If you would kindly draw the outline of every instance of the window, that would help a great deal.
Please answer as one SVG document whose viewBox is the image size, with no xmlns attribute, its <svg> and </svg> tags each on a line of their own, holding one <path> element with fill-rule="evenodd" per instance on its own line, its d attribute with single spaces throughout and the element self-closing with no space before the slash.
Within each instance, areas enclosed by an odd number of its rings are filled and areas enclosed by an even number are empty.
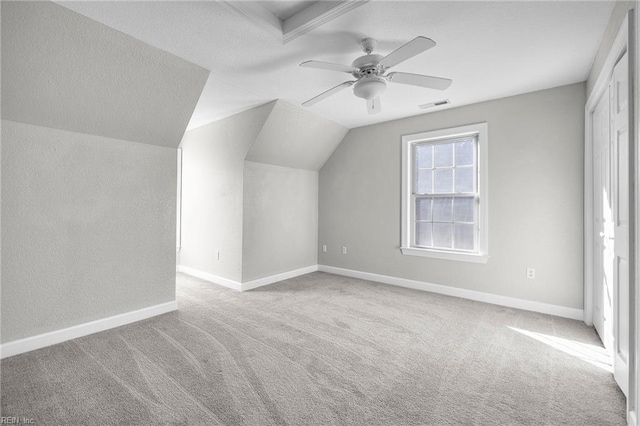
<svg viewBox="0 0 640 426">
<path fill-rule="evenodd" d="M 403 254 L 477 262 L 486 262 L 488 258 L 487 207 L 487 123 L 472 125 L 403 136 L 402 141 L 403 170 L 402 183 L 402 245 L 401 250 Z"/>
</svg>

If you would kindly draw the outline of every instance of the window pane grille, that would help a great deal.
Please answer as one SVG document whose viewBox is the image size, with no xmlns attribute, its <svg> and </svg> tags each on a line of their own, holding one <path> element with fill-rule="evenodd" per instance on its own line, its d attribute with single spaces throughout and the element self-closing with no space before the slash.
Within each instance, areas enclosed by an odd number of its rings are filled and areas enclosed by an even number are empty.
<svg viewBox="0 0 640 426">
<path fill-rule="evenodd" d="M 432 246 L 432 222 L 418 222 L 416 225 L 416 245 L 424 247 L 428 247 Z"/>
<path fill-rule="evenodd" d="M 458 249 L 467 250 L 473 250 L 474 246 L 474 224 L 458 223 L 454 223 L 454 241 L 455 243 L 454 248 Z"/>
<path fill-rule="evenodd" d="M 473 167 L 466 167 L 457 167 L 455 170 L 455 192 L 457 193 L 474 192 L 474 172 Z"/>
<path fill-rule="evenodd" d="M 468 139 L 463 141 L 455 143 L 455 162 L 457 166 L 468 165 L 473 165 L 474 161 L 474 142 L 472 139 Z"/>
<path fill-rule="evenodd" d="M 473 136 L 457 139 L 413 143 L 414 173 L 412 200 L 414 225 L 413 226 L 414 247 L 461 251 L 477 251 L 478 227 L 478 201 L 477 138 Z"/>
<path fill-rule="evenodd" d="M 432 221 L 432 208 L 433 200 L 430 198 L 421 198 L 416 200 L 416 220 L 421 221 Z"/>
<path fill-rule="evenodd" d="M 433 169 L 433 145 L 420 145 L 416 147 L 416 163 L 418 169 Z"/>
<path fill-rule="evenodd" d="M 456 197 L 454 200 L 454 221 L 458 222 L 475 223 L 475 214 L 474 209 L 475 197 Z"/>
<path fill-rule="evenodd" d="M 451 223 L 433 223 L 433 248 L 452 248 L 452 244 L 453 240 L 452 231 L 453 228 Z"/>
<path fill-rule="evenodd" d="M 454 198 L 447 197 L 442 198 L 437 198 L 433 199 L 434 210 L 433 215 L 433 220 L 439 222 L 451 222 L 453 216 L 452 203 Z"/>
<path fill-rule="evenodd" d="M 442 144 L 438 144 L 434 146 L 435 150 L 435 167 L 449 167 L 453 166 L 453 145 L 444 143 Z"/>
<path fill-rule="evenodd" d="M 433 170 L 418 170 L 416 182 L 417 186 L 417 193 L 433 193 Z"/>
<path fill-rule="evenodd" d="M 437 168 L 434 172 L 435 176 L 434 183 L 435 183 L 433 192 L 438 193 L 451 193 L 453 189 L 453 168 Z"/>
</svg>

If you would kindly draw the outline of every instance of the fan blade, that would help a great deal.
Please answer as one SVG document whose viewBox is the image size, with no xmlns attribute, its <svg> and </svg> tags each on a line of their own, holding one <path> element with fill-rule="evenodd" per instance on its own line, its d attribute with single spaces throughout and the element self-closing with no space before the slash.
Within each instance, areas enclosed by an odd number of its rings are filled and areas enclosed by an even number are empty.
<svg viewBox="0 0 640 426">
<path fill-rule="evenodd" d="M 322 69 L 341 72 L 351 73 L 359 70 L 355 67 L 325 62 L 317 61 L 309 60 L 311 61 L 306 61 L 300 64 L 301 67 L 306 67 L 313 68 Z"/>
<path fill-rule="evenodd" d="M 369 100 L 367 100 L 367 109 L 369 114 L 376 114 L 380 112 L 381 112 L 381 106 L 380 97 L 376 97 L 376 98 Z"/>
<path fill-rule="evenodd" d="M 301 105 L 308 107 L 313 105 L 346 88 L 349 87 L 355 83 L 355 81 L 347 81 L 336 86 L 310 99 Z"/>
<path fill-rule="evenodd" d="M 399 72 L 392 72 L 387 75 L 387 79 L 391 82 L 405 84 L 440 90 L 446 90 L 452 83 L 451 79 L 442 78 L 424 75 L 415 74 Z"/>
<path fill-rule="evenodd" d="M 425 37 L 419 36 L 402 46 L 383 58 L 383 59 L 378 63 L 386 68 L 390 68 L 423 52 L 435 46 L 437 44 L 432 40 Z"/>
</svg>

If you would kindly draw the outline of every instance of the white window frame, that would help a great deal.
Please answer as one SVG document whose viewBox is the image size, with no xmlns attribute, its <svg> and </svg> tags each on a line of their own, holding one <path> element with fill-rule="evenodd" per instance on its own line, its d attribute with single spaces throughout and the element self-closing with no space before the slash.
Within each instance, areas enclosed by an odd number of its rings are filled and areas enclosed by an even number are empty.
<svg viewBox="0 0 640 426">
<path fill-rule="evenodd" d="M 463 126 L 437 130 L 402 136 L 402 167 L 401 248 L 401 254 L 451 260 L 484 263 L 488 262 L 488 141 L 488 124 L 484 122 Z M 412 153 L 414 144 L 466 137 L 473 136 L 477 137 L 476 161 L 478 184 L 478 194 L 477 243 L 476 251 L 471 252 L 452 249 L 440 249 L 417 247 L 413 246 L 414 228 L 412 201 L 412 190 L 414 183 L 415 175 L 414 171 L 415 163 Z"/>
</svg>

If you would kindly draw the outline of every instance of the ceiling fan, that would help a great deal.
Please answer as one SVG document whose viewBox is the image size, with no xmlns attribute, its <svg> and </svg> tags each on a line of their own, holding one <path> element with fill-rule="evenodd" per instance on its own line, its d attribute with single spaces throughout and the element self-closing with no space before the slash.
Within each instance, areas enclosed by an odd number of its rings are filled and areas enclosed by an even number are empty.
<svg viewBox="0 0 640 426">
<path fill-rule="evenodd" d="M 353 91 L 356 96 L 366 100 L 369 114 L 374 114 L 381 111 L 380 95 L 386 90 L 386 82 L 391 82 L 442 90 L 446 89 L 453 83 L 450 79 L 410 73 L 396 72 L 385 74 L 388 69 L 417 55 L 435 46 L 435 42 L 428 38 L 419 36 L 400 47 L 385 57 L 372 53 L 377 45 L 377 40 L 370 38 L 364 38 L 360 43 L 365 55 L 354 60 L 351 66 L 311 60 L 301 63 L 301 67 L 315 68 L 350 73 L 356 80 L 344 82 L 310 99 L 301 105 L 306 106 L 311 106 L 348 87 L 354 86 Z"/>
</svg>

